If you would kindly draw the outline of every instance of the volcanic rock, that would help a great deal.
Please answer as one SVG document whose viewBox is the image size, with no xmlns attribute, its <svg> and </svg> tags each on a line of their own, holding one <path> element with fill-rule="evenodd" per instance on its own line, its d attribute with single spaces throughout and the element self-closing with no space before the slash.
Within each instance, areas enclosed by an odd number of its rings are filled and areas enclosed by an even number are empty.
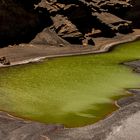
<svg viewBox="0 0 140 140">
<path fill-rule="evenodd" d="M 114 14 L 117 11 L 123 11 L 124 14 L 131 6 L 131 4 L 125 1 L 121 0 L 122 1 L 106 0 L 87 0 L 89 1 L 83 0 L 76 0 L 78 1 L 73 0 L 69 1 L 69 0 L 62 1 L 64 0 L 53 0 L 45 1 L 47 0 L 42 0 L 40 4 L 37 6 L 47 9 L 50 14 L 51 18 L 53 22 L 52 28 L 56 31 L 56 33 L 64 39 L 70 42 L 71 43 L 75 43 L 79 44 L 80 43 L 87 38 L 84 37 L 88 35 L 86 34 L 91 34 L 93 30 L 101 30 L 102 34 L 95 34 L 94 32 L 94 36 L 98 37 L 102 35 L 106 35 L 113 36 L 118 32 L 123 33 L 127 33 L 131 31 L 131 22 L 122 19 Z M 110 10 L 111 8 L 115 10 Z"/>
<path fill-rule="evenodd" d="M 10 65 L 10 61 L 5 57 L 0 57 L 0 64 L 5 65 Z"/>
<path fill-rule="evenodd" d="M 0 0 L 0 45 L 3 46 L 10 44 L 26 43 L 31 42 L 42 43 L 45 37 L 43 44 L 55 44 L 59 42 L 63 44 L 67 42 L 74 44 L 82 44 L 83 40 L 91 40 L 87 43 L 93 45 L 92 41 L 94 37 L 108 36 L 111 37 L 115 36 L 118 32 L 121 33 L 128 33 L 132 31 L 131 26 L 131 22 L 124 19 L 122 15 L 126 14 L 132 6 L 133 2 L 132 4 L 130 0 L 29 0 L 31 1 L 23 0 Z M 45 28 L 50 28 L 50 35 L 52 38 L 52 32 L 55 37 L 58 36 L 55 42 L 50 41 L 50 38 L 46 32 Z"/>
<path fill-rule="evenodd" d="M 65 40 L 60 37 L 53 31 L 48 28 L 45 28 L 42 32 L 38 33 L 36 37 L 31 41 L 31 44 L 36 44 L 43 45 L 47 44 L 52 45 L 58 45 L 62 44 L 69 45 L 69 43 Z"/>
</svg>

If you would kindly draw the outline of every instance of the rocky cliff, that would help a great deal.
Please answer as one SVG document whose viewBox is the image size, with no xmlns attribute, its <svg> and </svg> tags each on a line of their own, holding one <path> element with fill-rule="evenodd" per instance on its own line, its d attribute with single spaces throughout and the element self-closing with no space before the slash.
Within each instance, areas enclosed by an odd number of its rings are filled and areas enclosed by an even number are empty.
<svg viewBox="0 0 140 140">
<path fill-rule="evenodd" d="M 127 33 L 131 32 L 131 22 L 123 18 L 132 7 L 133 2 L 128 0 L 29 0 L 31 1 L 23 0 L 0 0 L 0 45 L 3 46 L 10 44 L 25 42 L 29 42 L 33 39 L 32 43 L 44 43 L 51 44 L 62 43 L 85 44 L 89 44 L 94 45 L 94 38 L 104 36 L 112 37 L 116 35 L 116 33 Z M 37 33 L 40 33 L 42 30 L 45 31 L 45 36 L 43 33 L 38 36 Z M 54 39 L 47 40 L 46 35 Z M 52 34 L 55 34 L 55 37 L 52 37 Z M 51 41 L 56 39 L 57 41 L 53 42 Z M 127 19 L 133 20 L 131 17 Z"/>
</svg>

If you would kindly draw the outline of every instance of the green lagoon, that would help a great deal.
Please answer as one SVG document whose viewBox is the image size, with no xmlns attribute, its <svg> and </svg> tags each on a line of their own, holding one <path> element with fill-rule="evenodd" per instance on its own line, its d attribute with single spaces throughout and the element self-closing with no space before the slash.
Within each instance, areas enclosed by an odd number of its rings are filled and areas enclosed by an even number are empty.
<svg viewBox="0 0 140 140">
<path fill-rule="evenodd" d="M 114 101 L 122 97 L 130 95 L 124 90 L 127 88 L 140 88 L 140 75 L 136 73 L 132 72 L 132 68 L 130 68 L 121 64 L 120 63 L 137 59 L 140 59 L 140 41 L 135 42 L 119 45 L 114 48 L 111 52 L 107 53 L 87 55 L 80 56 L 66 57 L 57 58 L 46 60 L 42 62 L 5 68 L 0 68 L 0 110 L 3 110 L 20 117 L 47 123 L 58 123 L 63 124 L 67 127 L 77 127 L 82 126 L 93 123 L 105 117 L 118 108 L 117 107 Z"/>
</svg>

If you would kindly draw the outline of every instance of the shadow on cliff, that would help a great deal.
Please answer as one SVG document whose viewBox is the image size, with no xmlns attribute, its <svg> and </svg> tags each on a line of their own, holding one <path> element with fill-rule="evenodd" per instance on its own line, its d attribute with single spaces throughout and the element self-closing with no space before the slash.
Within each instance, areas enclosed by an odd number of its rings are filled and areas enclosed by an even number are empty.
<svg viewBox="0 0 140 140">
<path fill-rule="evenodd" d="M 13 44 L 26 43 L 30 42 L 36 35 L 37 33 L 41 31 L 46 27 L 50 26 L 52 23 L 49 13 L 46 9 L 41 8 L 34 10 L 33 4 L 28 4 L 30 2 L 18 3 L 14 2 L 14 0 L 9 0 L 5 1 L 2 1 L 0 4 L 0 43 L 0 47 L 2 47 L 6 46 L 10 44 L 13 45 Z M 26 5 L 28 5 L 27 8 Z"/>
</svg>

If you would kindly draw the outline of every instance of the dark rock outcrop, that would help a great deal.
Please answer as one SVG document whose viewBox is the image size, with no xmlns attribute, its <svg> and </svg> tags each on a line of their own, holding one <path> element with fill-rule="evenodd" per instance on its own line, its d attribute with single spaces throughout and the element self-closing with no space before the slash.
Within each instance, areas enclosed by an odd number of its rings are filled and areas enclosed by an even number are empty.
<svg viewBox="0 0 140 140">
<path fill-rule="evenodd" d="M 0 64 L 5 65 L 10 65 L 10 61 L 4 56 L 5 57 L 0 57 Z"/>
<path fill-rule="evenodd" d="M 85 42 L 92 45 L 94 44 L 93 37 L 107 36 L 111 37 L 116 35 L 116 33 L 126 33 L 131 32 L 131 22 L 126 20 L 122 19 L 122 15 L 124 15 L 131 7 L 131 2 L 128 0 L 29 0 L 31 1 L 23 0 L 0 0 L 0 45 L 3 46 L 10 44 L 19 43 L 24 43 L 29 42 L 34 39 L 32 42 L 36 42 L 35 40 L 40 36 L 44 37 L 45 36 L 52 36 L 52 32 L 44 32 L 43 28 L 49 28 L 53 31 L 54 37 L 55 35 L 57 41 L 52 44 L 55 45 L 58 40 L 57 40 L 60 36 L 63 40 L 62 42 L 65 40 L 73 44 L 81 44 Z M 47 37 L 45 39 L 45 43 L 50 43 L 50 40 L 47 40 Z M 36 34 L 42 32 L 40 35 Z M 33 38 L 37 35 L 35 39 Z M 51 33 L 51 35 L 48 34 Z"/>
<path fill-rule="evenodd" d="M 17 3 L 13 0 L 0 0 L 0 45 L 2 46 L 4 45 L 18 43 L 23 42 L 27 42 L 33 38 L 34 34 L 36 34 L 40 29 L 40 21 L 38 15 L 35 13 L 30 9 L 30 12 L 24 9 L 21 5 Z"/>
<path fill-rule="evenodd" d="M 27 0 L 13 0 L 13 2 L 19 5 L 24 8 L 29 10 L 33 10 L 34 9 L 34 5 L 39 3 L 41 0 L 29 0 L 31 1 Z"/>
<path fill-rule="evenodd" d="M 132 5 L 134 6 L 132 7 L 131 8 L 127 13 L 125 16 L 126 18 L 127 19 L 132 21 L 134 29 L 135 28 L 140 28 L 140 0 L 131 0 L 130 4 L 131 2 L 131 6 Z"/>
</svg>

